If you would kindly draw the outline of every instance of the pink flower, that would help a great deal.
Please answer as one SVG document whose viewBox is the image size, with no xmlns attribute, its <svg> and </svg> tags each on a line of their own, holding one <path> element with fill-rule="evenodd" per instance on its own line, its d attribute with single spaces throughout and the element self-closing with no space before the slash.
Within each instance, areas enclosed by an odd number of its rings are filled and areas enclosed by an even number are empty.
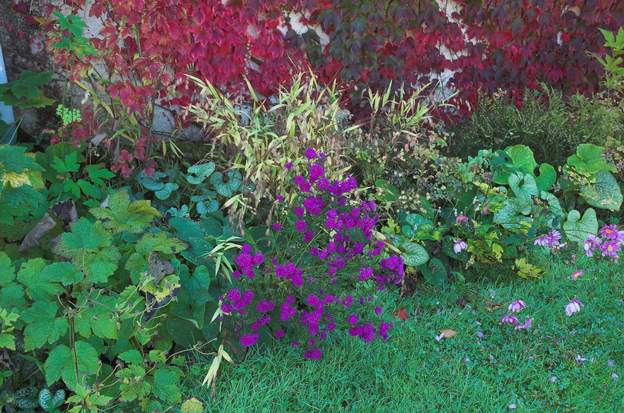
<svg viewBox="0 0 624 413">
<path fill-rule="evenodd" d="M 518 324 L 518 320 L 517 317 L 510 315 L 506 315 L 501 318 L 501 323 L 506 324 L 516 325 Z"/>
<path fill-rule="evenodd" d="M 523 324 L 517 325 L 515 326 L 515 330 L 519 330 L 528 329 L 532 327 L 533 318 L 527 318 Z"/>
<path fill-rule="evenodd" d="M 576 281 L 579 277 L 583 275 L 583 271 L 581 270 L 577 270 L 572 273 L 570 278 L 574 281 Z"/>
<path fill-rule="evenodd" d="M 465 215 L 457 215 L 455 219 L 455 223 L 458 225 L 462 223 L 467 222 L 469 221 L 469 217 Z"/>
<path fill-rule="evenodd" d="M 565 312 L 568 317 L 575 313 L 580 312 L 582 305 L 580 301 L 575 298 L 573 298 L 565 307 Z"/>
<path fill-rule="evenodd" d="M 519 312 L 527 306 L 523 300 L 515 300 L 508 306 L 508 310 L 511 312 L 515 313 Z"/>
</svg>

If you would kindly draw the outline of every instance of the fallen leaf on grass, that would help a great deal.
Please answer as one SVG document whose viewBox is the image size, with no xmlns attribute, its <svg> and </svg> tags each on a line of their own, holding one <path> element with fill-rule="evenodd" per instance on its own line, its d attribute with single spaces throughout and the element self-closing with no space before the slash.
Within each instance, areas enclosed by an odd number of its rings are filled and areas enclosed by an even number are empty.
<svg viewBox="0 0 624 413">
<path fill-rule="evenodd" d="M 405 321 L 408 319 L 408 315 L 406 310 L 404 308 L 400 308 L 393 314 L 402 320 Z"/>
<path fill-rule="evenodd" d="M 443 339 L 444 338 L 449 338 L 453 337 L 458 334 L 457 333 L 455 330 L 449 329 L 444 329 L 440 331 L 440 334 L 435 337 L 436 341 L 439 341 Z"/>
</svg>

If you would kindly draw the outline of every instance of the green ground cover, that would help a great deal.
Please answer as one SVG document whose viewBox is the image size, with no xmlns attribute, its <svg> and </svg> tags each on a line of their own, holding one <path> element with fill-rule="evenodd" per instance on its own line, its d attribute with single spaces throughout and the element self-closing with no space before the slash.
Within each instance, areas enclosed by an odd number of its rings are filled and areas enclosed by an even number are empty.
<svg viewBox="0 0 624 413">
<path fill-rule="evenodd" d="M 421 283 L 413 296 L 397 300 L 396 294 L 388 294 L 384 311 L 393 312 L 403 307 L 409 316 L 405 322 L 396 317 L 396 327 L 388 344 L 378 341 L 367 345 L 357 338 L 345 337 L 334 342 L 333 347 L 320 361 L 304 360 L 299 352 L 278 346 L 268 346 L 250 352 L 245 360 L 234 366 L 225 366 L 214 390 L 199 387 L 201 380 L 208 368 L 209 359 L 192 365 L 186 381 L 186 396 L 201 399 L 208 411 L 233 412 L 348 411 L 427 412 L 624 412 L 624 265 L 605 261 L 598 262 L 582 257 L 574 264 L 555 259 L 547 274 L 537 281 L 512 280 L 505 275 L 450 286 L 443 290 L 427 287 Z M 507 313 L 507 304 L 516 299 L 525 300 L 527 307 L 518 314 L 521 321 L 528 317 L 533 317 L 533 328 L 516 332 L 511 325 L 500 325 L 500 318 Z M 581 312 L 566 316 L 564 307 L 574 296 L 584 303 Z M 435 340 L 441 329 L 451 329 L 458 333 L 453 337 Z M 569 276 L 580 267 L 585 273 L 574 282 Z"/>
</svg>

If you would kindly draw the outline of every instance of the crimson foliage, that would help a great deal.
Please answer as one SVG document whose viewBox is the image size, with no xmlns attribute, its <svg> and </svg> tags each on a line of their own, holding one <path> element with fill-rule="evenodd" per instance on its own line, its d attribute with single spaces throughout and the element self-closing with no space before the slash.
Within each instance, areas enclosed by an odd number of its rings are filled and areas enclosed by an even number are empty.
<svg viewBox="0 0 624 413">
<path fill-rule="evenodd" d="M 392 0 L 279 0 L 267 2 L 256 0 L 94 0 L 90 15 L 102 18 L 103 28 L 94 43 L 105 63 L 117 76 L 107 89 L 133 111 L 140 113 L 153 98 L 172 98 L 171 103 L 187 105 L 193 92 L 186 73 L 202 77 L 231 92 L 243 92 L 245 77 L 261 94 L 270 95 L 282 84 L 290 82 L 293 73 L 310 67 L 324 80 L 337 80 L 356 95 L 365 86 L 382 89 L 392 81 L 395 86 L 421 84 L 432 80 L 431 73 L 450 73 L 450 84 L 460 91 L 457 99 L 466 114 L 481 92 L 491 93 L 501 87 L 519 100 L 525 88 L 536 88 L 540 82 L 547 82 L 566 91 L 593 92 L 599 84 L 601 69 L 590 53 L 602 53 L 602 41 L 598 28 L 615 29 L 624 24 L 624 1 L 613 0 L 455 0 L 459 7 L 453 11 L 433 0 L 402 1 Z M 296 33 L 290 26 L 291 12 L 303 12 L 302 22 L 321 28 L 330 37 L 329 45 L 321 45 L 316 32 Z M 85 1 L 65 0 L 76 8 Z M 77 74 L 81 67 L 73 62 L 71 66 Z"/>
</svg>

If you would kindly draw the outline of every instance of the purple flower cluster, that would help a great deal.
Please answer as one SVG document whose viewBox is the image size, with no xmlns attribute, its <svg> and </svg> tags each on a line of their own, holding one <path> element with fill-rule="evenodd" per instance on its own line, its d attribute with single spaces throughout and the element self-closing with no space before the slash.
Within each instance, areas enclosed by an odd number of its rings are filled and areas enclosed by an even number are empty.
<svg viewBox="0 0 624 413">
<path fill-rule="evenodd" d="M 619 259 L 619 252 L 624 244 L 624 230 L 619 230 L 617 225 L 604 225 L 599 232 L 599 236 L 589 235 L 584 242 L 583 246 L 585 253 L 588 257 L 592 257 L 596 254 L 599 254 L 603 257 L 609 257 L 613 259 Z"/>
<path fill-rule="evenodd" d="M 357 181 L 352 177 L 334 180 L 327 177 L 324 165 L 325 157 L 309 147 L 305 152 L 308 163 L 307 174 L 296 175 L 293 180 L 298 193 L 297 204 L 290 209 L 285 204 L 280 226 L 273 226 L 273 240 L 266 259 L 262 253 L 254 251 L 246 244 L 234 261 L 236 265 L 235 278 L 240 287 L 231 289 L 221 299 L 221 310 L 232 318 L 242 346 L 246 347 L 256 344 L 263 328 L 279 339 L 288 337 L 290 345 L 302 348 L 306 359 L 318 359 L 322 357 L 321 343 L 333 332 L 343 331 L 366 342 L 379 338 L 387 341 L 392 325 L 382 319 L 382 308 L 374 305 L 373 289 L 381 290 L 392 284 L 400 284 L 404 274 L 404 263 L 401 257 L 384 255 L 385 243 L 375 239 L 374 232 L 379 220 L 374 201 L 356 200 Z M 356 298 L 347 291 L 360 291 L 367 294 Z"/>
<path fill-rule="evenodd" d="M 519 330 L 530 329 L 532 326 L 533 318 L 526 318 L 524 322 L 521 324 L 517 316 L 509 314 L 505 314 L 501 319 L 501 324 L 508 324 L 514 326 L 514 330 Z M 520 300 L 515 300 L 509 304 L 508 309 L 511 313 L 518 313 L 522 311 L 526 306 L 525 301 L 518 299 Z"/>
<path fill-rule="evenodd" d="M 549 231 L 549 233 L 536 238 L 533 244 L 540 246 L 548 248 L 553 248 L 561 245 L 560 240 L 561 242 L 561 233 L 555 230 Z"/>
</svg>

